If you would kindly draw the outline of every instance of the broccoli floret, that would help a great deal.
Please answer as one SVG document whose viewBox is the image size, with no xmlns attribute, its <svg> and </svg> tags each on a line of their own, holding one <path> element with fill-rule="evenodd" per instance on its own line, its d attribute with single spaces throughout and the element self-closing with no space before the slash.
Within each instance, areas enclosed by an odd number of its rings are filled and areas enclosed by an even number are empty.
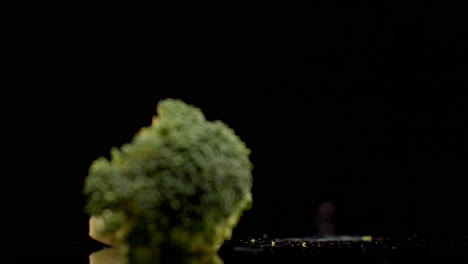
<svg viewBox="0 0 468 264">
<path fill-rule="evenodd" d="M 151 125 L 140 130 L 129 144 L 124 144 L 120 149 L 112 148 L 110 161 L 101 157 L 91 164 L 83 192 L 87 197 L 85 212 L 91 215 L 90 226 L 90 235 L 106 244 L 127 246 L 131 255 L 154 257 L 165 252 L 195 254 L 216 252 L 225 240 L 230 238 L 232 230 L 238 222 L 243 211 L 250 208 L 252 201 L 251 191 L 252 185 L 252 165 L 249 159 L 250 151 L 234 131 L 221 121 L 208 122 L 200 109 L 175 99 L 168 99 L 158 102 L 157 113 Z"/>
</svg>

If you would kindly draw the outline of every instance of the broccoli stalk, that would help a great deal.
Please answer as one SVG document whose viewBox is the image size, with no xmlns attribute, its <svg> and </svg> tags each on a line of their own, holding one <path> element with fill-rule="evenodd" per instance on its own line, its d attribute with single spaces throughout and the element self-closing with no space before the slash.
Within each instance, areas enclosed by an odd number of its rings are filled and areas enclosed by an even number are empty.
<svg viewBox="0 0 468 264">
<path fill-rule="evenodd" d="M 137 133 L 129 144 L 124 144 L 120 149 L 112 148 L 110 161 L 101 157 L 91 164 L 83 192 L 87 197 L 85 212 L 90 215 L 90 236 L 104 243 L 116 246 L 120 245 L 128 248 L 130 255 L 136 256 L 161 257 L 161 254 L 192 254 L 215 253 L 226 239 L 231 237 L 232 229 L 236 226 L 243 211 L 251 207 L 252 165 L 249 159 L 250 151 L 233 130 L 220 121 L 208 122 L 200 110 L 179 100 L 168 99 L 158 102 L 157 115 L 150 126 L 143 128 Z"/>
</svg>

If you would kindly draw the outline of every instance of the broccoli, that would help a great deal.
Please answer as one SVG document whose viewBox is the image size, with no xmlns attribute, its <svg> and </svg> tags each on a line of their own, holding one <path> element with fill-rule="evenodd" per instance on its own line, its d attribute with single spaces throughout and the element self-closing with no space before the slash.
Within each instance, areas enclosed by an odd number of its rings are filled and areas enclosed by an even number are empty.
<svg viewBox="0 0 468 264">
<path fill-rule="evenodd" d="M 216 253 L 225 240 L 229 239 L 243 212 L 251 207 L 252 170 L 253 166 L 249 159 L 250 151 L 234 131 L 221 121 L 207 121 L 200 109 L 175 99 L 164 99 L 157 104 L 157 113 L 151 125 L 143 128 L 137 133 L 129 144 L 125 144 L 119 149 L 113 148 L 109 159 L 102 157 L 92 163 L 85 181 L 83 192 L 87 197 L 85 212 L 90 215 L 90 237 L 107 244 L 126 248 L 130 257 L 148 257 L 154 259 L 161 259 L 165 255 Z"/>
</svg>

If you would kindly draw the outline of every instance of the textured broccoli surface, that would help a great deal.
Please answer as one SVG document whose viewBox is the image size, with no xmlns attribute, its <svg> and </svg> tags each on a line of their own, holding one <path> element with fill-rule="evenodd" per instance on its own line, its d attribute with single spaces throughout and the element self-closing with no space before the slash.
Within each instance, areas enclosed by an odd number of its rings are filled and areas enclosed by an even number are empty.
<svg viewBox="0 0 468 264">
<path fill-rule="evenodd" d="M 216 252 L 225 240 L 230 238 L 232 230 L 238 222 L 243 211 L 250 208 L 252 201 L 251 193 L 252 181 L 252 165 L 249 159 L 250 151 L 233 130 L 221 121 L 207 121 L 200 109 L 178 100 L 167 99 L 159 102 L 157 108 L 157 115 L 150 126 L 141 129 L 128 144 L 123 145 L 120 149 L 112 148 L 110 161 L 102 157 L 93 162 L 86 178 L 83 192 L 87 197 L 85 210 L 90 216 L 90 235 L 105 243 L 113 245 L 123 245 L 129 248 L 130 255 L 136 257 L 149 256 L 153 258 L 165 252 L 194 254 L 211 253 Z"/>
</svg>

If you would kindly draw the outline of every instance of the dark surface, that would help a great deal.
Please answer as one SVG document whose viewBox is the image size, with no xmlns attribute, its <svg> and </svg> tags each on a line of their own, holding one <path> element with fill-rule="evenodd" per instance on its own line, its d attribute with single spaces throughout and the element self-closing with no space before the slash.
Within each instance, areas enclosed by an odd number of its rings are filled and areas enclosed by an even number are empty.
<svg viewBox="0 0 468 264">
<path fill-rule="evenodd" d="M 374 240 L 369 242 L 359 241 L 318 241 L 315 239 L 300 238 L 290 239 L 258 239 L 253 240 L 250 239 L 227 242 L 221 251 L 220 254 L 226 264 L 233 263 L 389 263 L 467 263 L 468 259 L 468 240 L 464 239 L 454 240 L 389 239 L 381 238 L 374 238 Z M 272 246 L 272 241 L 276 242 Z"/>
<path fill-rule="evenodd" d="M 433 239 L 409 237 L 392 238 L 378 237 L 373 237 L 371 241 L 363 241 L 359 238 L 345 239 L 340 238 L 318 239 L 313 237 L 299 238 L 268 238 L 264 236 L 259 238 L 233 239 L 226 242 L 219 251 L 219 255 L 225 264 L 256 263 L 365 263 L 372 264 L 429 263 L 468 263 L 468 238 L 446 239 Z M 63 252 L 50 250 L 47 258 L 39 258 L 33 255 L 34 251 L 29 251 L 25 248 L 24 255 L 19 258 L 25 262 L 34 262 L 38 261 L 64 263 L 87 263 L 89 254 L 105 248 L 102 244 L 87 239 L 77 243 Z"/>
</svg>

